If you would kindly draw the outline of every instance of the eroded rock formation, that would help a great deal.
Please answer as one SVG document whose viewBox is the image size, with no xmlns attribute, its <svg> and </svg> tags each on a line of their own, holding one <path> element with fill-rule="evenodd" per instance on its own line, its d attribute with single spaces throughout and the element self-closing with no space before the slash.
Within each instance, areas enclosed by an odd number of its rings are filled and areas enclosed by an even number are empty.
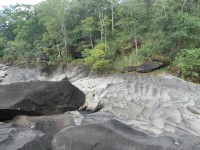
<svg viewBox="0 0 200 150">
<path fill-rule="evenodd" d="M 105 112 L 109 112 L 118 118 L 122 119 L 127 124 L 134 127 L 138 128 L 144 131 L 149 132 L 156 134 L 161 134 L 167 132 L 173 133 L 175 128 L 179 128 L 188 132 L 192 134 L 200 136 L 200 117 L 199 113 L 200 103 L 200 86 L 196 84 L 186 82 L 180 79 L 169 76 L 161 76 L 143 75 L 139 74 L 135 75 L 131 74 L 127 74 L 125 75 L 118 75 L 106 77 L 96 78 L 87 78 L 74 82 L 73 84 L 80 88 L 80 89 L 86 93 L 86 97 L 90 96 L 90 99 L 86 100 L 85 106 L 94 111 L 97 107 L 95 106 L 100 103 L 101 107 L 102 107 L 101 111 Z M 91 92 L 93 96 L 91 99 Z"/>
<path fill-rule="evenodd" d="M 0 124 L 0 149 L 5 150 L 30 150 L 34 149 L 41 150 L 91 150 L 116 150 L 120 149 L 133 150 L 135 149 L 140 150 L 165 150 L 177 150 L 181 149 L 186 150 L 200 150 L 200 92 L 200 86 L 196 84 L 186 82 L 180 79 L 170 76 L 157 76 L 141 74 L 124 74 L 105 77 L 87 77 L 89 73 L 86 66 L 77 65 L 66 68 L 59 68 L 50 75 L 41 77 L 37 71 L 31 69 L 2 66 L 7 69 L 0 69 L 0 73 L 2 80 L 1 84 L 9 84 L 0 86 L 0 117 L 2 120 L 9 119 L 17 115 L 33 115 L 31 116 L 18 116 L 11 120 Z M 67 111 L 70 110 L 75 110 L 85 102 L 83 100 L 86 95 L 86 99 L 85 104 L 80 108 L 86 111 Z M 17 83 L 15 82 L 31 81 L 31 80 L 44 80 L 24 83 Z M 70 84 L 68 80 L 72 82 L 75 87 Z M 80 91 L 76 87 L 83 91 L 85 95 Z M 74 105 L 74 99 L 78 99 Z M 43 116 L 32 116 L 34 115 L 45 115 Z M 48 79 L 50 82 L 43 81 Z M 62 81 L 60 82 L 51 82 L 53 81 Z"/>
</svg>

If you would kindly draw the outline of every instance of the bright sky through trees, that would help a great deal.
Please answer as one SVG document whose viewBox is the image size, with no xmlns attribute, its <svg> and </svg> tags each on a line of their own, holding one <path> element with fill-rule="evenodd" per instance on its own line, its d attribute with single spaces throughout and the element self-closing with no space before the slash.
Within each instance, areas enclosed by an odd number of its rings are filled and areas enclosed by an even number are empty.
<svg viewBox="0 0 200 150">
<path fill-rule="evenodd" d="M 0 0 L 0 9 L 4 6 L 14 5 L 18 3 L 19 4 L 36 4 L 42 1 L 45 1 L 43 0 Z"/>
</svg>

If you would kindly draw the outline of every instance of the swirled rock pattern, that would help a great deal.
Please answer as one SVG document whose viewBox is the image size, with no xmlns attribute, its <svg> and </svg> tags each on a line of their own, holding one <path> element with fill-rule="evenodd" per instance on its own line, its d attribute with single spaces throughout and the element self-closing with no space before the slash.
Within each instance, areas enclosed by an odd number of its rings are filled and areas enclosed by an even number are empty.
<svg viewBox="0 0 200 150">
<path fill-rule="evenodd" d="M 92 98 L 86 100 L 86 107 L 95 109 L 94 102 L 98 103 L 99 101 L 103 108 L 100 111 L 109 112 L 127 124 L 134 127 L 146 132 L 156 134 L 175 133 L 177 129 L 181 130 L 187 133 L 190 133 L 194 135 L 200 136 L 200 85 L 195 84 L 186 82 L 180 79 L 170 76 L 162 76 L 142 75 L 140 74 L 136 75 L 130 74 L 125 75 L 118 75 L 101 78 L 87 78 L 77 81 L 73 83 L 88 95 L 92 93 Z"/>
<path fill-rule="evenodd" d="M 81 66 L 69 67 L 65 70 L 62 66 L 48 76 L 40 76 L 36 70 L 0 65 L 0 78 L 1 82 L 0 95 L 1 106 L 0 117 L 1 121 L 9 119 L 17 115 L 30 115 L 32 116 L 19 116 L 10 121 L 4 123 L 0 123 L 0 149 L 16 150 L 20 149 L 36 149 L 40 150 L 47 149 L 62 150 L 60 149 L 71 150 L 93 150 L 107 150 L 128 149 L 147 150 L 152 149 L 159 150 L 181 150 L 200 150 L 200 85 L 189 83 L 177 78 L 170 76 L 157 76 L 142 74 L 128 74 L 116 75 L 105 77 L 88 77 L 88 70 Z M 73 94 L 73 96 L 66 96 L 70 101 L 79 95 L 76 90 L 73 92 L 64 88 L 71 83 L 65 83 L 68 81 L 56 82 L 45 82 L 37 81 L 26 83 L 15 83 L 18 82 L 25 82 L 33 80 L 57 81 L 64 80 L 69 80 L 86 94 L 86 102 L 80 109 L 92 110 L 94 113 L 81 111 L 68 112 L 61 114 L 70 109 L 63 109 L 68 103 L 60 103 L 63 97 L 63 93 Z M 37 117 L 32 115 L 51 115 L 59 113 L 59 115 Z M 85 95 L 82 93 L 80 96 L 81 100 Z M 83 100 L 76 108 L 83 104 Z M 21 104 L 25 104 L 25 106 L 20 108 Z"/>
</svg>

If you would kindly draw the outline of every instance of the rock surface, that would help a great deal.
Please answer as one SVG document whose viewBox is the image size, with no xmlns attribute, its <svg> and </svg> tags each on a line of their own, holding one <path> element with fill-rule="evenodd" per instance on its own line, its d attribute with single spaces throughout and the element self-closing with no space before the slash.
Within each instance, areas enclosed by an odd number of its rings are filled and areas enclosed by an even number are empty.
<svg viewBox="0 0 200 150">
<path fill-rule="evenodd" d="M 38 70 L 36 69 L 21 68 L 17 66 L 10 66 L 2 64 L 0 64 L 0 82 L 1 80 L 0 84 L 7 84 L 19 82 L 26 82 L 38 80 L 41 78 Z"/>
<path fill-rule="evenodd" d="M 72 66 L 67 69 L 60 67 L 49 76 L 45 76 L 41 77 L 36 70 L 16 67 L 10 67 L 4 65 L 0 67 L 0 74 L 1 84 L 15 83 L 15 84 L 0 86 L 0 109 L 0 115 L 2 120 L 7 119 L 19 114 L 30 115 L 35 115 L 60 113 L 64 113 L 60 115 L 44 116 L 19 116 L 6 123 L 0 123 L 0 149 L 4 150 L 19 149 L 20 144 L 23 150 L 35 149 L 44 150 L 59 150 L 63 149 L 70 150 L 116 150 L 120 149 L 155 150 L 159 149 L 176 150 L 180 149 L 187 150 L 200 150 L 200 93 L 200 86 L 195 84 L 189 83 L 171 76 L 157 76 L 141 74 L 127 74 L 104 77 L 88 77 L 89 71 L 83 66 Z M 84 111 L 69 111 L 64 114 L 65 108 L 68 103 L 57 101 L 57 98 L 63 98 L 62 91 L 68 93 L 68 85 L 72 86 L 70 83 L 64 84 L 68 81 L 56 82 L 42 82 L 16 83 L 15 82 L 31 81 L 32 80 L 49 80 L 54 81 L 69 80 L 86 94 L 86 101 L 83 107 Z M 78 94 L 76 88 L 72 88 L 72 92 L 77 98 Z M 18 109 L 22 101 L 25 107 Z M 67 96 L 68 99 L 74 99 L 74 97 Z M 43 101 L 38 97 L 44 97 Z M 54 103 L 49 104 L 49 96 L 50 101 Z M 12 109 L 3 109 L 8 107 Z M 53 147 L 52 146 L 52 138 L 53 140 Z"/>
<path fill-rule="evenodd" d="M 13 125 L 14 124 L 0 124 L 0 150 L 46 150 L 47 145 L 46 144 L 44 138 L 45 140 L 45 137 L 43 133 L 39 131 L 34 130 Z"/>
<path fill-rule="evenodd" d="M 67 127 L 68 126 L 75 126 L 75 123 L 73 117 L 70 115 L 64 114 L 60 114 L 62 115 L 43 116 L 32 116 L 34 117 L 28 116 L 18 116 L 13 119 L 14 120 L 9 121 L 19 126 L 21 126 L 25 128 L 29 128 L 32 129 L 37 130 L 45 134 L 44 136 L 44 140 L 46 144 L 47 143 L 46 149 L 51 149 L 52 145 L 51 145 L 53 138 L 57 132 L 58 132 L 62 129 Z"/>
<path fill-rule="evenodd" d="M 84 65 L 81 65 L 77 64 L 79 65 L 72 65 L 67 67 L 66 70 L 64 67 L 61 71 L 61 68 L 59 68 L 55 71 L 54 71 L 52 75 L 48 78 L 47 79 L 51 81 L 56 81 L 67 80 L 71 82 L 78 81 L 76 80 L 82 79 L 88 76 L 90 72 L 90 68 L 88 66 Z"/>
<path fill-rule="evenodd" d="M 147 62 L 143 62 L 140 66 L 139 65 L 136 69 L 137 72 L 145 73 L 153 71 L 160 68 L 162 65 L 163 67 L 163 64 L 158 62 L 149 61 L 145 61 Z"/>
<path fill-rule="evenodd" d="M 46 65 L 44 64 L 45 66 L 40 66 L 43 64 L 41 63 L 40 65 L 39 63 L 37 68 L 28 69 L 30 68 L 21 68 L 17 66 L 9 66 L 1 64 L 0 65 L 0 85 L 22 82 L 37 81 L 37 80 L 42 81 L 56 81 L 67 80 L 71 82 L 87 77 L 89 75 L 90 71 L 89 67 L 85 65 L 79 65 L 81 64 L 75 65 L 71 65 L 67 67 L 62 66 L 62 65 L 49 74 L 45 73 L 46 67 Z M 42 70 L 43 67 L 45 70 L 43 71 Z"/>
<path fill-rule="evenodd" d="M 87 99 L 85 105 L 92 109 L 95 101 L 97 105 L 99 101 L 102 108 L 100 111 L 109 112 L 119 119 L 124 120 L 124 124 L 125 123 L 133 127 L 141 130 L 147 133 L 153 133 L 158 135 L 167 132 L 174 133 L 177 128 L 189 133 L 200 136 L 200 114 L 199 116 L 200 108 L 200 85 L 195 84 L 186 82 L 180 79 L 169 76 L 157 76 L 137 74 L 138 75 L 128 74 L 124 75 L 118 75 L 106 77 L 96 78 L 87 78 L 74 82 L 73 84 L 86 93 L 86 98 L 87 95 L 92 93 L 93 98 Z M 95 111 L 96 107 L 95 105 L 92 110 Z"/>
<path fill-rule="evenodd" d="M 179 149 L 186 150 L 199 150 L 200 146 L 200 139 L 192 136 L 188 137 L 176 137 L 164 136 L 156 137 L 150 136 L 140 131 L 134 129 L 116 120 L 108 120 L 106 121 L 87 124 L 76 127 L 68 127 L 64 129 L 57 133 L 53 141 L 53 150 L 111 150 L 181 150 Z"/>
<path fill-rule="evenodd" d="M 164 65 L 162 62 L 146 61 L 141 64 L 142 65 L 136 66 L 129 66 L 125 67 L 122 69 L 122 73 L 128 72 L 132 72 L 134 71 L 142 73 L 146 73 L 151 72 L 158 69 Z"/>
<path fill-rule="evenodd" d="M 137 67 L 138 66 L 126 66 L 128 67 L 124 67 L 122 70 L 122 73 L 129 72 L 131 72 L 136 71 Z"/>
<path fill-rule="evenodd" d="M 48 63 L 49 59 L 47 55 L 45 53 L 41 53 L 39 56 L 38 60 L 39 60 L 38 66 L 38 70 L 39 70 L 41 76 L 47 76 L 48 74 Z"/>
<path fill-rule="evenodd" d="M 84 104 L 85 100 L 85 94 L 77 88 L 67 81 L 54 82 L 42 81 L 37 81 L 33 82 L 15 83 L 8 85 L 1 85 L 0 88 L 0 120 L 6 120 L 10 119 L 15 116 L 20 115 L 49 115 L 63 113 L 67 111 L 76 110 L 82 105 Z"/>
</svg>

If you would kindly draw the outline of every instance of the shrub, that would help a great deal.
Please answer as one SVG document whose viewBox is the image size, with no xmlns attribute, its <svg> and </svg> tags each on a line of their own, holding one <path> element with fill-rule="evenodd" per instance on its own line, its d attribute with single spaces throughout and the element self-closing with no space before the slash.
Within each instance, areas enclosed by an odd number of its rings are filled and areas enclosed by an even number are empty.
<svg viewBox="0 0 200 150">
<path fill-rule="evenodd" d="M 85 63 L 91 65 L 92 69 L 92 70 L 97 71 L 103 71 L 109 68 L 110 64 L 110 61 L 106 59 L 106 54 L 105 49 L 109 49 L 108 48 L 105 44 L 98 44 L 98 45 L 93 48 L 95 49 L 85 49 L 82 54 L 84 58 Z"/>
<path fill-rule="evenodd" d="M 119 71 L 120 71 L 125 67 L 130 66 L 134 66 L 139 64 L 143 61 L 143 57 L 139 55 L 136 55 L 134 51 L 132 53 L 125 55 L 121 55 L 117 57 L 113 63 L 115 69 Z"/>
<path fill-rule="evenodd" d="M 156 55 L 152 57 L 151 60 L 156 62 L 160 62 L 163 63 L 164 66 L 171 64 L 169 63 L 171 62 L 169 57 L 168 56 L 160 55 Z"/>
<path fill-rule="evenodd" d="M 184 49 L 180 51 L 175 59 L 175 64 L 179 69 L 181 72 L 183 77 L 186 79 L 188 78 L 194 81 L 198 81 L 199 83 L 200 73 L 200 48 L 195 48 L 197 49 Z"/>
</svg>

